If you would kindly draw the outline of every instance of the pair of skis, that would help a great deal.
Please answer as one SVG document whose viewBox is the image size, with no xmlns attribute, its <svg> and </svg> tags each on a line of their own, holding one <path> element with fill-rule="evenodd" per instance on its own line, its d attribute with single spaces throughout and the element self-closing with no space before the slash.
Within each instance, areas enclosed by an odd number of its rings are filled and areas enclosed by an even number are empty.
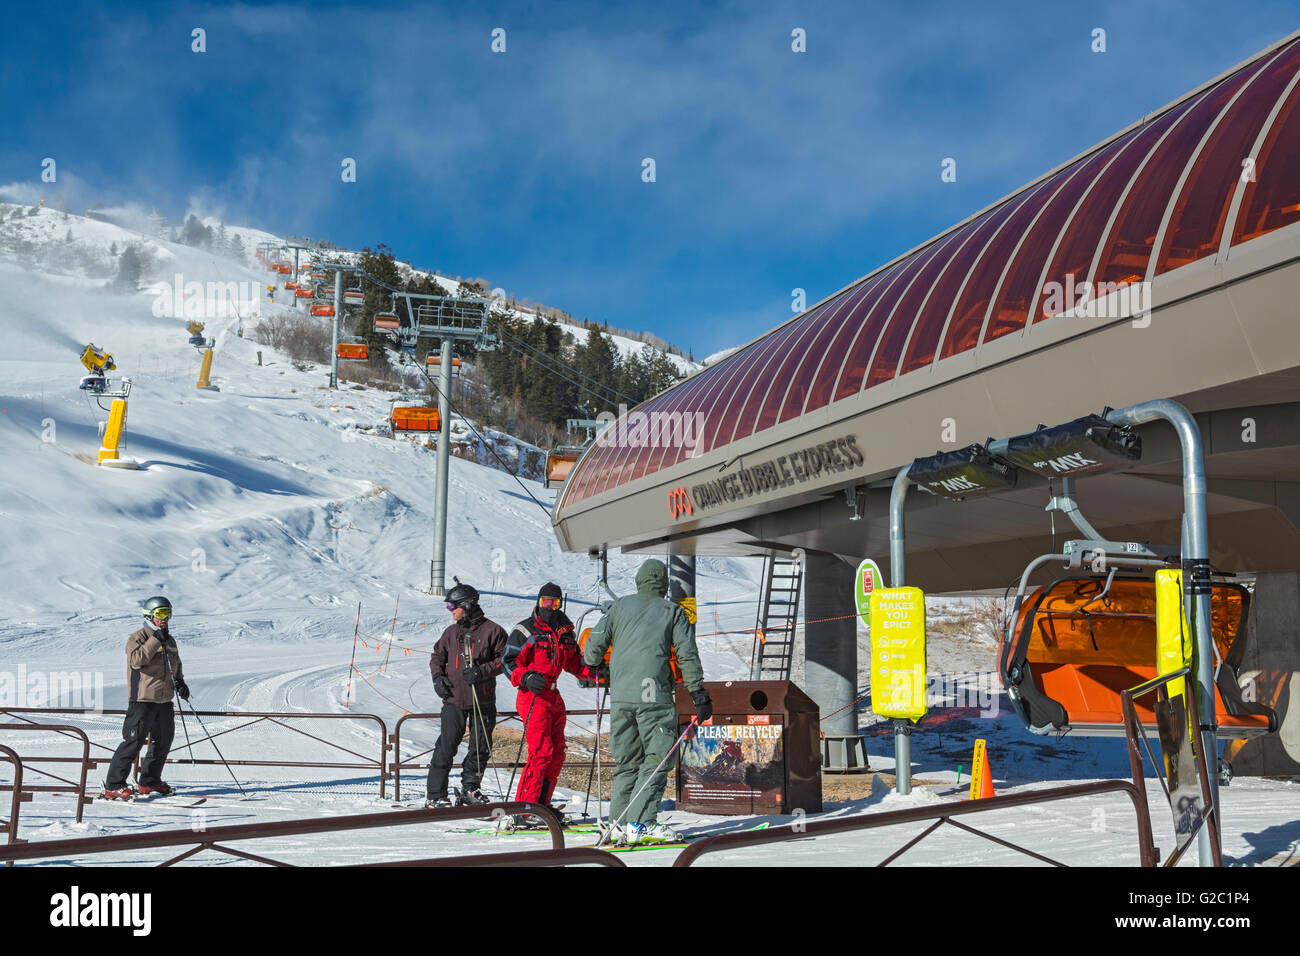
<svg viewBox="0 0 1300 956">
<path fill-rule="evenodd" d="M 134 787 L 127 787 L 131 795 L 125 798 L 117 797 L 108 797 L 105 790 L 100 792 L 99 799 L 108 802 L 118 802 L 134 804 L 139 803 L 149 803 L 159 800 L 170 800 L 182 796 L 181 792 L 173 788 L 168 794 L 144 794 Z M 191 808 L 200 806 L 207 801 L 208 796 L 200 796 L 189 803 L 181 804 L 179 808 Z"/>
</svg>

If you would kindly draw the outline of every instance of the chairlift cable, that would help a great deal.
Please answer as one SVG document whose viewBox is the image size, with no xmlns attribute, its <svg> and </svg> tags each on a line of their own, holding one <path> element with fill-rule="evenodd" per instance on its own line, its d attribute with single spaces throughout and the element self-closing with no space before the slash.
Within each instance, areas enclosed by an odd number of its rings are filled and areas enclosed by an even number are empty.
<svg viewBox="0 0 1300 956">
<path fill-rule="evenodd" d="M 548 365 L 543 359 L 549 356 L 539 355 L 531 355 L 521 350 L 513 344 L 503 339 L 502 346 L 526 358 L 532 358 L 543 370 L 566 381 L 595 398 L 602 403 L 610 402 L 617 403 L 622 399 L 633 404 L 637 404 L 633 401 L 611 389 L 611 394 L 601 394 L 570 377 L 559 368 Z M 600 388 L 606 387 L 595 383 Z"/>
<path fill-rule="evenodd" d="M 541 351 L 531 344 L 505 332 L 498 325 L 496 332 L 506 344 L 513 345 L 515 351 L 525 354 L 540 362 L 545 366 L 548 362 L 563 368 L 562 363 L 553 356 Z M 633 398 L 622 393 L 612 386 L 605 385 L 574 369 L 569 369 L 572 374 L 584 380 L 607 394 L 603 395 L 586 388 L 579 382 L 567 379 L 572 383 L 605 402 L 611 399 L 633 405 L 638 404 Z M 565 378 L 567 373 L 555 369 L 548 369 Z"/>
<path fill-rule="evenodd" d="M 549 519 L 552 515 L 549 507 L 534 496 L 524 483 L 516 475 L 512 473 L 504 460 L 498 455 L 493 447 L 466 416 L 458 412 L 449 395 L 444 395 L 437 383 L 427 371 L 417 366 L 417 370 L 423 374 L 438 396 L 446 400 L 449 411 L 456 412 L 489 452 L 497 461 L 505 472 L 511 476 L 521 488 L 544 512 Z M 450 433 L 450 426 L 448 422 L 448 436 Z"/>
</svg>

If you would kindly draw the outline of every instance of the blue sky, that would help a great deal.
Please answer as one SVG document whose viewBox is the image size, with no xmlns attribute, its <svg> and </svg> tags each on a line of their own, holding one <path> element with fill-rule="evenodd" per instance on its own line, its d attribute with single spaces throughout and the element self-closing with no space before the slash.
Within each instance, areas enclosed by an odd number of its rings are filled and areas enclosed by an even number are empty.
<svg viewBox="0 0 1300 956">
<path fill-rule="evenodd" d="M 177 222 L 190 208 L 277 232 L 309 235 L 354 248 L 386 241 L 403 259 L 450 274 L 481 276 L 515 294 L 621 327 L 652 330 L 698 356 L 748 340 L 790 316 L 791 289 L 804 288 L 809 305 L 1300 27 L 1292 2 L 1051 3 L 559 3 L 540 4 L 285 4 L 136 6 L 129 13 L 90 5 L 9 6 L 0 21 L 0 195 L 15 197 L 33 188 L 64 194 L 71 208 L 132 202 L 158 208 Z M 41 160 L 58 160 L 59 184 L 40 184 Z M 344 157 L 357 160 L 357 182 L 340 181 Z M 1093 28 L 1106 29 L 1106 53 L 1090 51 Z M 956 159 L 957 182 L 942 183 L 939 164 Z M 191 52 L 193 28 L 206 30 L 207 53 Z M 491 52 L 492 30 L 505 29 L 506 52 Z M 642 160 L 655 159 L 656 182 L 642 182 Z M 807 53 L 790 49 L 795 28 L 805 30 Z"/>
</svg>

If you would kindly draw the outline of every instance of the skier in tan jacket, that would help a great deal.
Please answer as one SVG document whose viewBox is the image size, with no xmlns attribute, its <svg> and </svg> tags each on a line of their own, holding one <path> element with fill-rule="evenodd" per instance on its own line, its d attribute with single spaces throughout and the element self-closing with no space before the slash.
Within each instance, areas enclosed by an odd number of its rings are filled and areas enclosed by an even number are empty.
<svg viewBox="0 0 1300 956">
<path fill-rule="evenodd" d="M 128 663 L 128 709 L 123 726 L 123 740 L 111 760 L 102 795 L 105 799 L 133 800 L 137 796 L 167 796 L 172 790 L 160 777 L 174 736 L 174 695 L 188 701 L 189 695 L 177 646 L 168 629 L 173 607 L 166 597 L 156 596 L 146 601 L 143 609 L 146 625 L 127 638 L 126 651 Z M 142 762 L 137 789 L 130 788 L 126 778 L 147 737 L 151 743 Z"/>
</svg>

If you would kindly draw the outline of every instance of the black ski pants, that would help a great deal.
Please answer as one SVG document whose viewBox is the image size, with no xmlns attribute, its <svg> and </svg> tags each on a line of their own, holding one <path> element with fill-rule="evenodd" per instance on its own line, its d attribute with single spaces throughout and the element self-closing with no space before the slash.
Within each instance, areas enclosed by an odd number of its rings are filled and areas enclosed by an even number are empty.
<svg viewBox="0 0 1300 956">
<path fill-rule="evenodd" d="M 114 752 L 105 781 L 106 789 L 120 789 L 126 785 L 132 764 L 148 737 L 150 743 L 140 769 L 139 784 L 146 786 L 156 786 L 161 780 L 161 773 L 172 744 L 174 735 L 174 716 L 173 703 L 131 702 L 123 723 L 123 741 Z"/>
<path fill-rule="evenodd" d="M 480 705 L 478 715 L 471 709 L 463 709 L 449 702 L 444 702 L 440 718 L 441 732 L 432 754 L 427 783 L 427 799 L 435 800 L 447 797 L 449 772 L 462 739 L 469 724 L 470 737 L 467 755 L 462 765 L 462 792 L 477 789 L 481 783 L 483 772 L 491 753 L 491 738 L 496 715 L 495 706 Z M 481 724 L 477 716 L 481 715 Z"/>
</svg>

